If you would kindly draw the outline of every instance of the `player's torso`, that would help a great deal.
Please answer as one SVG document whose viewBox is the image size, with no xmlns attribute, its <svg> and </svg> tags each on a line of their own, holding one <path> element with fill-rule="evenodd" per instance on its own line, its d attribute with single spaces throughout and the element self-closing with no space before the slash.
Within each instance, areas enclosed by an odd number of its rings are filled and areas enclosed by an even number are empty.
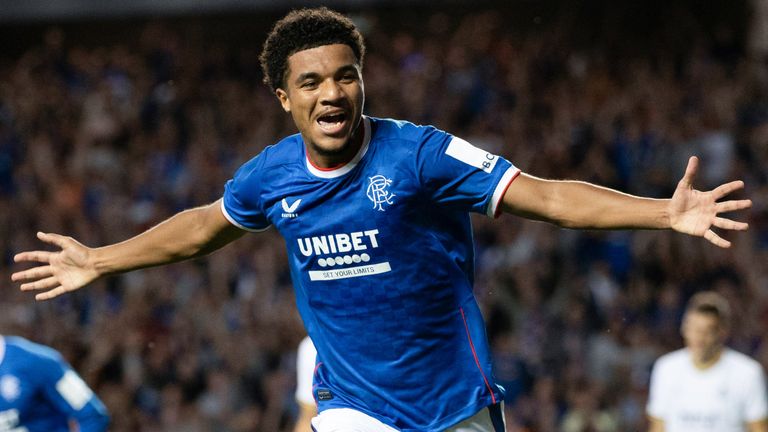
<svg viewBox="0 0 768 432">
<path fill-rule="evenodd" d="M 34 373 L 34 359 L 23 355 L 12 346 L 6 346 L 5 356 L 0 364 L 0 432 L 7 432 L 66 431 L 66 421 L 56 414 L 50 405 L 40 393 Z"/>
<path fill-rule="evenodd" d="M 414 144 L 396 139 L 371 139 L 353 168 L 339 172 L 323 172 L 300 161 L 277 168 L 262 193 L 267 218 L 284 237 L 291 261 L 294 281 L 315 310 L 331 315 L 337 312 L 350 320 L 354 314 L 365 316 L 369 326 L 373 316 L 381 316 L 379 324 L 390 326 L 399 319 L 406 321 L 416 312 L 425 313 L 423 309 L 407 311 L 409 305 L 420 308 L 427 296 L 450 296 L 451 292 L 431 293 L 430 286 L 451 286 L 457 266 L 467 266 L 471 259 L 471 239 L 467 215 L 448 211 L 440 212 L 420 194 L 419 179 L 413 165 Z M 416 283 L 425 276 L 429 276 L 429 283 Z M 457 250 L 446 253 L 449 244 Z M 440 303 L 440 297 L 431 297 L 431 301 Z"/>
<path fill-rule="evenodd" d="M 746 401 L 744 391 L 746 384 L 729 361 L 715 366 L 713 370 L 703 371 L 696 370 L 693 366 L 680 369 L 676 376 L 676 391 L 671 403 L 675 405 L 671 411 L 672 415 L 668 422 L 667 427 L 670 432 L 737 432 L 744 431 L 744 414 Z"/>
</svg>

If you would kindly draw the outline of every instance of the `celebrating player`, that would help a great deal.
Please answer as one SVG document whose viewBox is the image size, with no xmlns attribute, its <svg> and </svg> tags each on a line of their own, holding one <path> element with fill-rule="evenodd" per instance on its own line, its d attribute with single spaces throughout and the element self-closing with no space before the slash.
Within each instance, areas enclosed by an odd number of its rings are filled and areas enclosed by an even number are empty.
<svg viewBox="0 0 768 432">
<path fill-rule="evenodd" d="M 75 422 L 77 432 L 100 432 L 106 430 L 109 422 L 109 417 L 103 404 L 93 392 L 70 366 L 64 361 L 60 354 L 52 349 L 29 341 L 20 337 L 0 336 L 0 431 L 55 432 L 67 432 L 71 430 L 71 422 Z"/>
<path fill-rule="evenodd" d="M 502 390 L 494 383 L 483 319 L 473 294 L 474 256 L 469 211 L 496 217 L 501 211 L 570 228 L 628 229 L 668 229 L 705 238 L 719 247 L 731 246 L 712 229 L 745 230 L 748 225 L 719 216 L 723 213 L 750 207 L 750 200 L 718 201 L 744 185 L 738 180 L 704 192 L 692 188 L 699 160 L 691 158 L 672 199 L 641 198 L 582 182 L 543 180 L 523 173 L 510 162 L 436 128 L 363 115 L 364 91 L 362 71 L 365 49 L 361 35 L 349 19 L 325 8 L 294 10 L 276 24 L 266 41 L 261 57 L 265 80 L 300 132 L 269 147 L 241 167 L 225 187 L 223 197 L 212 204 L 182 212 L 146 232 L 117 244 L 92 249 L 59 234 L 39 233 L 39 239 L 59 249 L 18 253 L 14 260 L 37 262 L 39 266 L 12 274 L 23 290 L 41 290 L 36 299 L 49 299 L 80 288 L 101 276 L 203 256 L 248 233 L 275 227 L 286 241 L 298 309 L 318 351 L 314 393 L 320 414 L 312 420 L 316 431 L 448 430 L 503 431 Z"/>
<path fill-rule="evenodd" d="M 715 292 L 700 292 L 692 297 L 685 312 L 682 328 L 685 348 L 667 354 L 657 360 L 652 373 L 649 402 L 647 409 L 651 424 L 650 432 L 768 432 L 768 401 L 766 397 L 766 385 L 764 373 L 760 364 L 747 356 L 725 347 L 725 343 L 730 325 L 730 309 L 726 299 Z"/>
</svg>

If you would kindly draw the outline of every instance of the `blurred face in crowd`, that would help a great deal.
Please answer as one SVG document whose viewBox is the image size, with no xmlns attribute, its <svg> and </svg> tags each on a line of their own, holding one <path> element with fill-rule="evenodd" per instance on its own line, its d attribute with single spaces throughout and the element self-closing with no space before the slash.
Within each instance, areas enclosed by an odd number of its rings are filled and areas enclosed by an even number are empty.
<svg viewBox="0 0 768 432">
<path fill-rule="evenodd" d="M 304 141 L 311 161 L 320 168 L 330 168 L 346 162 L 353 158 L 362 142 L 363 130 L 359 128 L 364 100 L 364 89 L 360 66 L 351 48 L 344 44 L 331 44 L 297 52 L 288 58 L 288 69 L 283 87 L 275 91 L 284 110 L 290 113 Z"/>
<path fill-rule="evenodd" d="M 716 315 L 694 311 L 690 311 L 686 315 L 683 322 L 682 331 L 682 335 L 695 365 L 699 367 L 706 367 L 711 365 L 717 361 L 723 348 L 726 337 L 726 330 Z"/>
</svg>

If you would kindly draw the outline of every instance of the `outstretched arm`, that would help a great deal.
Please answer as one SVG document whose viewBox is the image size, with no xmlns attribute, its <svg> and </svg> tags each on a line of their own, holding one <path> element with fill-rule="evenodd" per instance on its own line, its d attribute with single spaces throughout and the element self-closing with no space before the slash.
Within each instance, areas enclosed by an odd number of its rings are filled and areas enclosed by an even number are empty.
<svg viewBox="0 0 768 432">
<path fill-rule="evenodd" d="M 583 182 L 545 180 L 522 174 L 510 185 L 503 199 L 503 208 L 507 212 L 532 219 L 547 221 L 566 228 L 595 229 L 670 229 L 691 235 L 703 237 L 719 247 L 730 247 L 731 243 L 717 235 L 711 228 L 742 231 L 748 229 L 748 224 L 720 217 L 719 214 L 751 207 L 751 200 L 739 200 L 717 201 L 735 191 L 744 187 L 743 181 L 734 181 L 705 192 L 693 189 L 692 184 L 698 168 L 698 158 L 691 157 L 683 177 L 680 181 L 671 199 L 655 199 L 638 197 Z"/>
<path fill-rule="evenodd" d="M 38 262 L 39 266 L 12 274 L 12 280 L 23 282 L 20 288 L 24 290 L 46 290 L 36 295 L 36 299 L 45 300 L 81 288 L 101 276 L 170 263 L 205 255 L 242 236 L 246 232 L 231 224 L 220 211 L 220 200 L 211 204 L 181 212 L 143 233 L 123 242 L 99 248 L 86 247 L 70 237 L 46 233 L 38 233 L 38 239 L 60 248 L 56 251 L 28 251 L 17 254 L 13 259 L 17 262 Z"/>
</svg>

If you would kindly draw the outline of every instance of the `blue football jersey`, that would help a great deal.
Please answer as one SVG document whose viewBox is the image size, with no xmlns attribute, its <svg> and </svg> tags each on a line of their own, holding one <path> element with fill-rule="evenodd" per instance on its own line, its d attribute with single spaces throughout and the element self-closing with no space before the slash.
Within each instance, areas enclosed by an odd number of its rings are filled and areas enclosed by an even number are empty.
<svg viewBox="0 0 768 432">
<path fill-rule="evenodd" d="M 55 350 L 29 341 L 19 337 L 0 337 L 0 432 L 70 432 L 69 422 L 73 420 L 77 422 L 80 432 L 101 432 L 107 429 L 109 419 L 105 407 L 89 388 Z"/>
<path fill-rule="evenodd" d="M 299 312 L 318 351 L 314 393 L 319 409 L 353 408 L 404 431 L 442 430 L 503 399 L 500 388 L 493 381 L 489 349 L 483 320 L 473 293 L 474 253 L 469 211 L 495 216 L 507 187 L 519 172 L 511 163 L 435 128 L 387 119 L 363 117 L 364 143 L 355 158 L 344 166 L 329 171 L 311 165 L 300 134 L 293 135 L 268 148 L 240 168 L 226 187 L 221 209 L 229 221 L 245 230 L 260 231 L 274 225 L 286 241 Z"/>
</svg>

